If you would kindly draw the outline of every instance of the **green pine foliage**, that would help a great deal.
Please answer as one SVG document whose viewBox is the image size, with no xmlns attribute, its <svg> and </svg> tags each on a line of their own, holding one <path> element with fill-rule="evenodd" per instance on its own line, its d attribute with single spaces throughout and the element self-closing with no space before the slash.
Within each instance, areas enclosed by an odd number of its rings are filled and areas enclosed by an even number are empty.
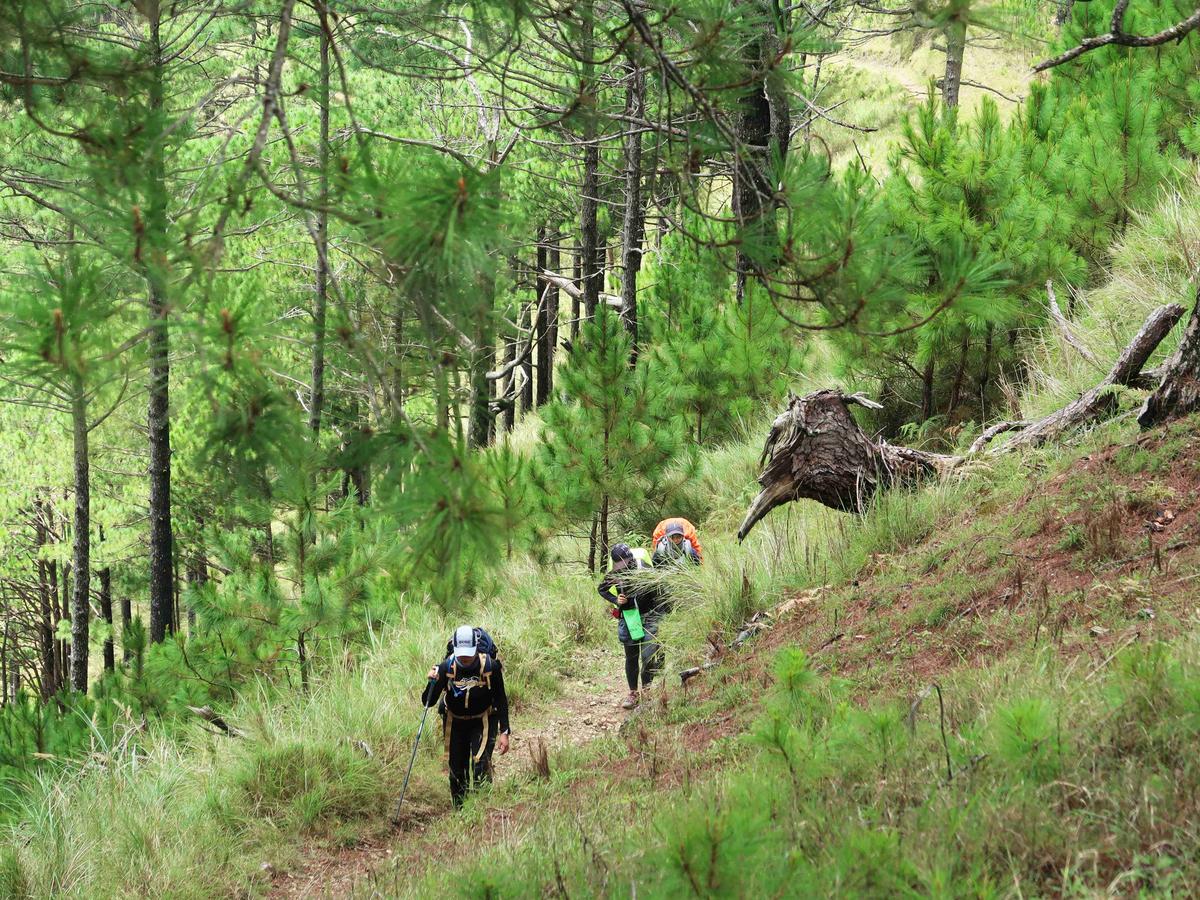
<svg viewBox="0 0 1200 900">
<path fill-rule="evenodd" d="M 602 305 L 593 319 L 582 326 L 580 340 L 560 374 L 562 388 L 570 400 L 549 405 L 544 412 L 545 427 L 538 452 L 535 476 L 547 511 L 560 527 L 585 533 L 596 515 L 601 536 L 608 536 L 610 527 L 635 516 L 641 507 L 655 504 L 657 482 L 682 445 L 671 423 L 674 407 L 673 386 L 653 365 L 641 358 L 636 366 L 630 366 L 631 340 L 617 313 Z"/>
<path fill-rule="evenodd" d="M 766 292 L 753 284 L 742 304 L 733 302 L 732 275 L 713 254 L 704 253 L 694 240 L 674 234 L 663 244 L 661 265 L 655 269 L 651 307 L 666 314 L 654 321 L 653 339 L 655 379 L 671 386 L 673 402 L 682 430 L 695 445 L 721 441 L 738 432 L 739 424 L 751 416 L 764 401 L 775 400 L 785 393 L 796 342 L 786 321 L 778 314 Z"/>
</svg>

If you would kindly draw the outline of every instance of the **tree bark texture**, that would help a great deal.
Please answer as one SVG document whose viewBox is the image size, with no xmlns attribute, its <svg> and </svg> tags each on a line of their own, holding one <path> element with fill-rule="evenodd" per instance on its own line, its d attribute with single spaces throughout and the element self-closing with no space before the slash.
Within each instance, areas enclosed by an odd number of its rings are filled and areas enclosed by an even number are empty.
<svg viewBox="0 0 1200 900">
<path fill-rule="evenodd" d="M 766 464 L 758 481 L 763 488 L 748 510 L 737 535 L 741 541 L 759 520 L 776 506 L 799 499 L 811 499 L 836 510 L 861 512 L 879 488 L 917 480 L 950 468 L 955 458 L 893 446 L 884 441 L 874 441 L 860 429 L 848 410 L 853 404 L 880 409 L 880 405 L 858 395 L 848 396 L 836 390 L 824 390 L 802 397 L 791 396 L 787 410 L 774 421 L 760 460 Z"/>
<path fill-rule="evenodd" d="M 318 154 L 318 190 L 319 202 L 316 217 L 316 240 L 317 248 L 315 298 L 313 317 L 313 342 L 309 426 L 314 433 L 320 432 L 325 396 L 325 356 L 327 305 L 329 276 L 328 207 L 328 178 L 330 115 L 329 102 L 330 78 L 330 53 L 328 28 L 322 4 L 317 4 L 320 21 L 320 78 Z"/>
<path fill-rule="evenodd" d="M 105 671 L 112 671 L 115 667 L 114 639 L 112 631 L 113 621 L 113 614 L 111 584 L 111 568 L 106 566 L 99 571 L 100 591 L 100 606 L 103 619 L 109 627 L 109 633 L 103 643 L 103 663 Z"/>
<path fill-rule="evenodd" d="M 169 343 L 166 259 L 167 202 L 164 153 L 161 133 L 151 142 L 148 163 L 146 239 L 142 252 L 149 255 L 143 262 L 148 284 L 150 320 L 148 340 L 150 368 L 149 398 L 147 419 L 149 444 L 149 564 L 150 638 L 152 642 L 162 642 L 171 624 L 173 611 L 171 497 L 171 454 L 169 408 Z M 153 70 L 149 99 L 150 112 L 157 119 L 161 118 L 165 106 L 162 49 L 159 30 L 161 17 L 156 13 L 151 19 L 152 62 Z"/>
<path fill-rule="evenodd" d="M 953 15 L 945 29 L 946 51 L 946 61 L 942 89 L 943 102 L 948 107 L 958 107 L 962 75 L 962 71 L 966 45 L 967 23 L 964 12 Z"/>
<path fill-rule="evenodd" d="M 577 243 L 573 249 L 572 283 L 579 289 L 579 293 L 571 293 L 571 320 L 569 330 L 569 340 L 573 347 L 578 341 L 580 325 L 583 282 L 583 247 Z"/>
<path fill-rule="evenodd" d="M 72 640 L 70 681 L 73 690 L 86 693 L 88 684 L 90 561 L 90 480 L 87 411 L 87 403 L 82 376 L 76 375 L 73 380 L 71 409 L 73 437 L 73 469 L 75 500 L 72 565 L 75 573 L 71 604 Z"/>
<path fill-rule="evenodd" d="M 637 281 L 641 263 L 644 216 L 641 194 L 642 166 L 642 136 L 638 126 L 630 124 L 625 137 L 625 200 L 621 239 L 623 253 L 620 316 L 632 340 L 631 365 L 636 363 L 638 352 L 638 339 Z M 630 122 L 643 118 L 645 109 L 645 78 L 643 70 L 634 63 L 630 67 L 625 109 Z"/>
<path fill-rule="evenodd" d="M 532 410 L 534 403 L 534 379 L 532 346 L 527 344 L 523 358 L 519 366 L 520 372 L 520 398 L 522 415 L 528 414 Z M 536 342 L 536 336 L 534 332 L 538 318 L 538 304 L 536 296 L 534 301 L 523 307 L 520 321 L 521 327 L 530 342 Z"/>
<path fill-rule="evenodd" d="M 786 410 L 774 421 L 763 450 L 759 493 L 748 510 L 738 532 L 739 541 L 774 507 L 800 499 L 812 499 L 833 509 L 862 513 L 878 490 L 948 473 L 983 449 L 987 442 L 1001 433 L 1016 432 L 1016 437 L 987 452 L 997 454 L 1045 443 L 1077 427 L 1112 413 L 1117 407 L 1116 388 L 1136 385 L 1148 358 L 1183 314 L 1183 308 L 1173 303 L 1153 311 L 1101 383 L 1071 403 L 1035 423 L 1000 423 L 987 430 L 964 457 L 933 454 L 872 439 L 856 424 L 849 411 L 851 404 L 878 409 L 882 406 L 859 395 L 846 395 L 836 390 L 824 390 L 802 397 L 791 396 Z M 1192 361 L 1200 363 L 1200 345 L 1192 348 Z"/>
<path fill-rule="evenodd" d="M 548 341 L 550 349 L 550 364 L 544 375 L 546 393 L 548 399 L 553 397 L 554 379 L 554 363 L 558 349 L 561 295 L 561 289 L 556 281 L 551 281 L 548 285 L 549 294 L 547 306 Z M 562 252 L 561 248 L 562 232 L 558 230 L 551 238 L 548 254 L 548 269 L 561 275 Z"/>
<path fill-rule="evenodd" d="M 545 227 L 539 227 L 537 235 L 536 264 L 536 276 L 535 280 L 537 300 L 536 313 L 536 370 L 535 403 L 539 408 L 549 400 L 551 393 L 554 350 L 550 328 L 550 297 L 551 283 L 544 274 L 549 266 L 549 254 Z"/>
<path fill-rule="evenodd" d="M 1164 375 L 1160 384 L 1147 398 L 1139 412 L 1138 422 L 1144 429 L 1183 416 L 1200 409 L 1200 291 L 1197 300 L 1177 349 L 1164 366 Z"/>
<path fill-rule="evenodd" d="M 747 45 L 745 64 L 753 81 L 740 100 L 735 132 L 739 145 L 735 150 L 734 169 L 733 214 L 741 233 L 736 260 L 735 296 L 738 303 L 744 301 L 747 278 L 762 268 L 762 260 L 772 251 L 773 154 L 782 160 L 787 152 L 790 133 L 790 114 L 786 91 L 775 68 L 781 53 L 775 10 L 772 4 L 756 2 L 760 33 Z"/>
<path fill-rule="evenodd" d="M 41 558 L 41 549 L 48 541 L 47 510 L 40 496 L 34 500 L 35 524 L 35 543 L 38 550 L 36 565 L 37 574 L 40 618 L 39 626 L 42 662 L 40 687 L 43 701 L 48 700 L 56 690 L 57 678 L 55 666 L 54 618 L 51 606 L 51 598 L 46 561 Z"/>
</svg>

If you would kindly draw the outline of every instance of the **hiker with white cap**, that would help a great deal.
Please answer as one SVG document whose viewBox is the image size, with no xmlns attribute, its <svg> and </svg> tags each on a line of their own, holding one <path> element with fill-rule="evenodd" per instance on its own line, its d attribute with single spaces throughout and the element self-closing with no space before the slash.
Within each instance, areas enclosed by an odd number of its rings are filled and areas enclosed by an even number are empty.
<svg viewBox="0 0 1200 900">
<path fill-rule="evenodd" d="M 461 807 L 469 791 L 480 784 L 491 780 L 491 757 L 494 748 L 502 755 L 508 752 L 510 740 L 509 713 L 501 663 L 494 655 L 494 645 L 481 629 L 465 625 L 456 628 L 449 657 L 430 670 L 421 702 L 427 707 L 433 707 L 445 693 L 444 741 L 452 800 L 456 808 Z"/>
</svg>

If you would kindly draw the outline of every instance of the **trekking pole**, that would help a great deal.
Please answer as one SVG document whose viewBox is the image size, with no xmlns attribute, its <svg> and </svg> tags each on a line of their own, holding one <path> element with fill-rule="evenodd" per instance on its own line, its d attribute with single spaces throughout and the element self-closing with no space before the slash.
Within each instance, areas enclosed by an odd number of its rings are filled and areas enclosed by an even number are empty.
<svg viewBox="0 0 1200 900">
<path fill-rule="evenodd" d="M 424 706 L 422 715 L 412 751 L 407 771 L 403 782 L 402 789 L 393 811 L 392 822 L 398 824 L 400 808 L 406 793 L 419 745 L 427 715 L 430 707 Z M 431 684 L 435 679 L 429 679 Z"/>
</svg>

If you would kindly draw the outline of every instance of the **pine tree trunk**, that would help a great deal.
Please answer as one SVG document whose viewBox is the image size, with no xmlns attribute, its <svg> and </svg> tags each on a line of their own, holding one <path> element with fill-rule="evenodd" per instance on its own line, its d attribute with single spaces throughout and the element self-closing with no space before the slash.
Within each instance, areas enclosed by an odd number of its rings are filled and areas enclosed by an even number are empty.
<svg viewBox="0 0 1200 900">
<path fill-rule="evenodd" d="M 962 385 L 966 374 L 969 346 L 969 332 L 964 330 L 961 346 L 959 363 L 954 380 L 952 385 L 948 407 L 946 413 L 948 419 L 957 408 L 960 401 Z"/>
<path fill-rule="evenodd" d="M 516 378 L 516 370 L 515 368 L 503 379 L 502 404 L 502 417 L 504 432 L 511 432 L 515 426 L 517 397 L 515 384 Z M 504 364 L 509 366 L 515 358 L 517 351 L 517 339 L 511 335 L 506 335 L 504 342 Z"/>
<path fill-rule="evenodd" d="M 489 440 L 491 418 L 490 403 L 492 386 L 486 375 L 494 362 L 494 335 L 492 331 L 491 317 L 494 300 L 493 291 L 485 284 L 482 289 L 487 296 L 485 313 L 479 317 L 473 338 L 476 348 L 472 357 L 470 370 L 471 386 L 471 403 L 468 436 L 469 446 L 476 448 L 487 447 Z"/>
<path fill-rule="evenodd" d="M 328 286 L 328 179 L 330 112 L 329 105 L 330 75 L 329 33 L 323 3 L 317 3 L 320 22 L 320 64 L 318 189 L 319 207 L 316 216 L 317 259 L 315 304 L 313 318 L 313 345 L 309 425 L 314 434 L 319 434 L 325 398 L 325 353 Z"/>
<path fill-rule="evenodd" d="M 579 335 L 581 314 L 581 296 L 576 294 L 571 297 L 571 319 L 569 333 L 569 339 L 572 346 L 577 344 Z M 575 243 L 573 250 L 572 279 L 573 283 L 582 287 L 583 283 L 583 249 L 581 244 Z"/>
<path fill-rule="evenodd" d="M 533 408 L 534 402 L 534 389 L 533 356 L 532 352 L 526 352 L 524 358 L 519 366 L 523 377 L 520 389 L 521 413 L 526 416 Z M 533 304 L 524 304 L 520 324 L 523 333 L 529 336 L 527 340 L 535 340 L 536 336 L 530 333 L 536 326 L 536 298 Z"/>
<path fill-rule="evenodd" d="M 71 605 L 72 643 L 70 682 L 73 690 L 86 693 L 88 685 L 88 670 L 90 603 L 90 487 L 87 404 L 82 377 L 77 375 L 73 378 L 71 407 L 73 439 L 73 459 L 75 503 L 73 539 L 73 568 L 75 573 Z"/>
<path fill-rule="evenodd" d="M 740 241 L 736 257 L 735 299 L 740 304 L 744 301 L 748 276 L 759 266 L 752 257 L 761 255 L 764 248 L 760 246 L 764 237 L 762 221 L 766 203 L 772 192 L 768 179 L 768 150 L 772 136 L 771 106 L 767 91 L 767 76 L 753 82 L 743 94 L 738 105 L 739 112 L 736 125 L 736 133 L 740 146 L 735 149 L 734 170 L 733 213 L 740 232 Z M 762 69 L 775 33 L 773 24 L 764 14 L 763 23 L 764 33 L 757 35 L 747 46 L 745 61 L 748 70 L 755 72 Z M 747 244 L 754 248 L 747 253 Z"/>
<path fill-rule="evenodd" d="M 985 352 L 979 382 L 980 409 L 982 421 L 987 421 L 989 417 L 988 391 L 990 384 L 990 373 L 994 349 L 994 324 L 988 323 L 985 334 Z"/>
<path fill-rule="evenodd" d="M 582 260 L 584 265 L 582 292 L 583 315 L 590 319 L 595 316 L 603 281 L 603 263 L 597 264 L 597 256 L 600 246 L 598 227 L 599 167 L 599 146 L 596 142 L 596 125 L 590 113 L 585 120 L 584 133 L 583 174 L 580 227 Z M 582 11 L 583 19 L 581 39 L 583 63 L 582 82 L 580 88 L 581 97 L 594 97 L 597 91 L 594 75 L 594 3 L 590 0 Z"/>
<path fill-rule="evenodd" d="M 71 626 L 70 593 L 70 586 L 72 582 L 72 568 L 71 564 L 64 564 L 61 569 L 62 573 L 60 581 L 61 595 L 58 601 L 60 605 L 60 618 Z M 72 649 L 70 640 L 62 640 L 60 644 L 60 688 L 67 687 L 70 676 L 70 666 Z"/>
<path fill-rule="evenodd" d="M 625 208 L 622 226 L 621 244 L 623 253 L 620 315 L 631 337 L 631 365 L 635 364 L 638 356 L 638 339 L 637 278 L 641 263 L 641 247 L 644 217 L 641 194 L 642 162 L 642 140 L 639 126 L 629 124 L 625 140 Z M 630 121 L 643 118 L 645 111 L 645 78 L 641 67 L 631 64 L 626 99 L 626 114 Z"/>
<path fill-rule="evenodd" d="M 65 670 L 65 663 L 63 653 L 63 641 L 57 638 L 59 623 L 62 619 L 62 610 L 59 605 L 58 594 L 58 563 L 54 560 L 50 560 L 48 566 L 48 597 L 53 620 L 52 635 L 54 658 L 54 678 L 51 688 L 51 694 L 57 693 L 63 683 Z"/>
<path fill-rule="evenodd" d="M 922 385 L 922 422 L 930 421 L 934 413 L 934 380 L 935 368 L 933 355 L 931 354 L 923 372 Z"/>
<path fill-rule="evenodd" d="M 46 512 L 41 497 L 37 496 L 34 501 L 35 523 L 35 545 L 37 549 L 36 566 L 37 575 L 40 619 L 41 667 L 40 692 L 44 702 L 53 695 L 56 681 L 55 664 L 54 619 L 52 614 L 46 561 L 41 557 L 41 549 L 47 542 Z"/>
<path fill-rule="evenodd" d="M 1138 421 L 1142 428 L 1149 428 L 1167 421 L 1185 416 L 1200 409 L 1200 291 L 1179 345 L 1164 367 L 1164 375 L 1159 385 L 1146 399 L 1138 415 Z"/>
<path fill-rule="evenodd" d="M 598 556 L 602 566 L 607 561 L 610 546 L 609 539 L 609 527 L 610 497 L 606 492 L 603 496 L 599 521 L 600 521 L 600 530 L 598 550 Z"/>
<path fill-rule="evenodd" d="M 537 233 L 535 292 L 537 299 L 536 335 L 537 359 L 536 365 L 537 375 L 535 402 L 538 407 L 544 405 L 551 396 L 553 358 L 554 354 L 550 324 L 550 282 L 541 274 L 549 268 L 546 228 L 541 226 Z"/>
<path fill-rule="evenodd" d="M 592 517 L 589 539 L 588 570 L 593 573 L 597 571 L 597 552 L 599 517 L 599 513 L 595 512 Z"/>
<path fill-rule="evenodd" d="M 113 614 L 111 588 L 111 568 L 106 566 L 99 571 L 100 589 L 100 600 L 101 614 L 109 629 L 109 633 L 103 644 L 103 663 L 105 671 L 112 671 L 115 667 L 114 640 L 112 632 L 113 622 Z"/>
<path fill-rule="evenodd" d="M 127 593 L 121 598 L 120 602 L 122 645 L 122 658 L 123 662 L 128 662 L 132 656 L 131 649 L 128 642 L 129 636 L 129 631 L 132 620 L 132 615 L 131 600 Z"/>
<path fill-rule="evenodd" d="M 172 607 L 171 634 L 180 634 L 180 619 L 181 591 L 180 564 L 179 554 L 173 546 L 172 563 L 172 594 L 173 600 Z"/>
<path fill-rule="evenodd" d="M 1074 0 L 1057 0 L 1057 7 L 1054 18 L 1054 24 L 1061 28 L 1070 18 L 1073 6 Z"/>
<path fill-rule="evenodd" d="M 946 50 L 945 74 L 943 81 L 943 102 L 947 108 L 958 107 L 967 32 L 967 22 L 963 13 L 954 15 L 947 25 L 945 30 Z"/>
<path fill-rule="evenodd" d="M 548 365 L 544 375 L 545 392 L 547 400 L 552 399 L 554 390 L 554 365 L 558 349 L 561 291 L 557 283 L 547 283 L 549 294 L 547 305 L 547 339 L 549 351 Z M 561 231 L 557 231 L 551 237 L 548 255 L 548 268 L 556 274 L 560 274 L 561 258 Z"/>
<path fill-rule="evenodd" d="M 172 591 L 171 458 L 169 407 L 169 347 L 166 240 L 167 223 L 164 149 L 161 142 L 164 136 L 160 124 L 158 133 L 151 136 L 148 158 L 148 187 L 145 246 L 141 251 L 149 256 L 143 262 L 148 284 L 150 318 L 148 345 L 150 376 L 148 411 L 149 463 L 149 522 L 150 532 L 149 573 L 150 639 L 156 643 L 164 639 L 172 621 L 173 595 Z M 152 79 L 148 101 L 149 113 L 157 123 L 165 113 L 162 47 L 160 37 L 160 17 L 157 8 L 151 22 Z"/>
</svg>

